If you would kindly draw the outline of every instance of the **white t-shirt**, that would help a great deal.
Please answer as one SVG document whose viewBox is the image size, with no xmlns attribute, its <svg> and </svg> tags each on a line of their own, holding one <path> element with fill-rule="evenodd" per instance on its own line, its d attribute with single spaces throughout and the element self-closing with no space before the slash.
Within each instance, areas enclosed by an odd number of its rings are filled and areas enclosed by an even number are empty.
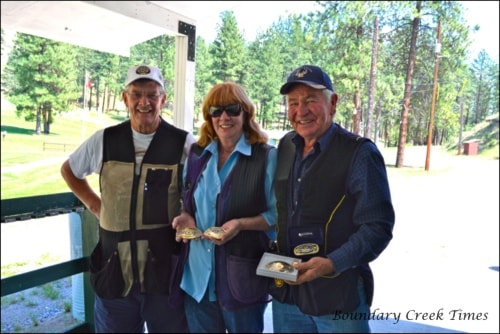
<svg viewBox="0 0 500 334">
<path fill-rule="evenodd" d="M 80 179 L 83 179 L 87 176 L 94 173 L 99 173 L 102 165 L 103 139 L 104 128 L 97 131 L 85 141 L 69 156 L 69 163 L 72 171 L 75 176 Z M 147 134 L 142 134 L 132 129 L 136 160 L 136 174 L 139 174 L 141 163 L 147 149 L 155 133 Z M 196 141 L 194 136 L 189 132 L 184 143 L 183 154 L 181 158 L 181 163 L 183 163 L 187 157 L 192 144 Z"/>
</svg>

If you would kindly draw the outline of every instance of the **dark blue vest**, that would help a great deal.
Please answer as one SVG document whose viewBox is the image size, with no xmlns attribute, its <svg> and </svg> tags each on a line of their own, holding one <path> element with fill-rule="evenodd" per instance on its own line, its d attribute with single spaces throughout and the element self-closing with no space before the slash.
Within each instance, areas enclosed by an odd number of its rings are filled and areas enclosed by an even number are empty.
<svg viewBox="0 0 500 334">
<path fill-rule="evenodd" d="M 321 235 L 319 254 L 314 255 L 324 257 L 347 241 L 350 235 L 355 232 L 355 227 L 352 221 L 352 217 L 355 199 L 346 191 L 346 182 L 351 165 L 360 144 L 367 139 L 360 137 L 349 132 L 337 125 L 330 141 L 315 160 L 302 180 L 304 187 L 303 199 L 301 203 L 301 215 L 298 221 L 298 226 L 290 226 L 289 221 L 287 203 L 291 201 L 290 179 L 296 148 L 292 140 L 296 132 L 291 132 L 281 139 L 278 148 L 278 161 L 275 185 L 278 215 L 277 230 L 277 246 L 280 253 L 288 256 L 301 257 L 293 254 L 294 240 L 293 232 L 300 228 L 304 231 L 309 229 Z M 324 276 L 312 281 L 296 286 L 285 285 L 281 288 L 279 283 L 271 287 L 271 294 L 280 301 L 297 305 L 305 314 L 318 315 L 332 314 L 337 311 L 347 312 L 355 310 L 359 303 L 357 288 L 360 276 L 364 279 L 369 304 L 373 294 L 373 279 L 370 268 L 366 266 L 349 269 L 339 275 Z"/>
<path fill-rule="evenodd" d="M 233 311 L 256 304 L 268 302 L 270 299 L 267 293 L 267 279 L 256 275 L 257 265 L 263 253 L 267 250 L 269 239 L 264 231 L 240 231 L 237 236 L 221 247 L 216 247 L 215 253 L 216 265 L 216 291 L 219 304 L 226 310 Z M 225 222 L 234 218 L 249 217 L 257 216 L 268 209 L 265 191 L 265 176 L 268 153 L 272 147 L 268 145 L 252 145 L 252 152 L 251 156 L 240 155 L 236 164 L 222 186 L 218 199 L 217 206 L 216 225 L 220 226 Z M 187 166 L 186 179 L 184 186 L 185 192 L 183 196 L 184 209 L 194 216 L 196 206 L 193 199 L 193 195 L 198 180 L 208 160 L 211 156 L 209 152 L 201 155 L 203 149 L 195 143 L 191 149 Z"/>
</svg>

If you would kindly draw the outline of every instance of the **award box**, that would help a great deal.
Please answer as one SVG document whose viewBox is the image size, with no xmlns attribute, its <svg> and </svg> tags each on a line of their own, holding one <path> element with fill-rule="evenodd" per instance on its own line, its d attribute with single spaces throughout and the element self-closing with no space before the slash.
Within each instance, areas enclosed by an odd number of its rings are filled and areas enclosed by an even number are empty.
<svg viewBox="0 0 500 334">
<path fill-rule="evenodd" d="M 301 259 L 289 257 L 271 253 L 265 252 L 262 257 L 257 268 L 256 274 L 262 276 L 292 281 L 296 281 L 298 275 L 298 271 L 294 268 L 293 263 L 300 263 Z"/>
</svg>

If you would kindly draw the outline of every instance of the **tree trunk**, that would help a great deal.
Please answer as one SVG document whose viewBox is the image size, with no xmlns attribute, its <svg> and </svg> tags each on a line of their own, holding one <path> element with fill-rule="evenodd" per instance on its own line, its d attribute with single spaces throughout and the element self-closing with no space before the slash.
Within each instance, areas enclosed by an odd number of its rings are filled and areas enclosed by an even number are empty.
<svg viewBox="0 0 500 334">
<path fill-rule="evenodd" d="M 116 110 L 117 109 L 116 106 L 116 102 L 118 95 L 119 94 L 113 94 L 113 97 L 112 110 Z"/>
<path fill-rule="evenodd" d="M 404 156 L 404 150 L 407 136 L 408 116 L 410 105 L 412 83 L 416 51 L 416 44 L 420 23 L 421 1 L 417 1 L 416 5 L 417 13 L 413 21 L 409 56 L 406 77 L 402 112 L 401 113 L 401 118 L 397 152 L 395 167 L 399 168 L 403 166 Z"/>
<path fill-rule="evenodd" d="M 109 112 L 110 108 L 111 95 L 111 91 L 108 86 L 106 90 L 107 101 L 106 108 L 106 112 Z M 103 104 L 104 106 L 104 103 Z"/>
<path fill-rule="evenodd" d="M 92 96 L 93 84 L 90 88 L 89 98 L 88 103 L 88 110 L 91 111 L 92 103 Z"/>
<path fill-rule="evenodd" d="M 36 118 L 36 126 L 35 131 L 37 135 L 40 135 L 41 131 L 42 107 L 40 104 L 37 109 Z"/>
<path fill-rule="evenodd" d="M 100 78 L 97 78 L 96 91 L 96 107 L 95 109 L 97 113 L 99 110 L 99 106 L 100 102 L 99 98 L 100 94 Z"/>
<path fill-rule="evenodd" d="M 439 20 L 437 31 L 437 42 L 435 56 L 434 80 L 433 85 L 433 90 L 431 106 L 431 112 L 429 122 L 428 134 L 427 139 L 427 149 L 425 165 L 425 170 L 428 172 L 430 164 L 430 155 L 432 144 L 437 142 L 437 138 L 434 142 L 433 140 L 434 138 L 433 134 L 434 126 L 434 120 L 437 89 L 438 83 L 439 60 L 440 42 L 441 27 L 441 23 Z"/>
<path fill-rule="evenodd" d="M 374 142 L 376 144 L 380 135 L 380 129 L 381 123 L 380 125 L 382 110 L 382 106 L 381 108 L 382 103 L 378 103 L 377 106 L 377 114 L 375 123 L 375 127 Z"/>
<path fill-rule="evenodd" d="M 371 138 L 372 126 L 372 121 L 374 110 L 374 103 L 376 84 L 377 63 L 378 51 L 378 34 L 379 36 L 378 18 L 379 17 L 375 16 L 374 21 L 374 28 L 372 42 L 372 54 L 370 74 L 370 85 L 369 90 L 368 109 L 366 118 L 365 122 L 364 133 L 365 138 Z M 374 139 L 376 142 L 376 137 Z"/>
<path fill-rule="evenodd" d="M 352 132 L 356 134 L 360 134 L 360 125 L 362 112 L 361 105 L 359 87 L 357 87 L 353 97 L 354 109 L 354 111 L 352 117 L 353 124 L 352 125 Z"/>
<path fill-rule="evenodd" d="M 42 108 L 42 132 L 45 134 L 47 134 L 48 114 L 48 110 L 45 105 Z"/>
</svg>

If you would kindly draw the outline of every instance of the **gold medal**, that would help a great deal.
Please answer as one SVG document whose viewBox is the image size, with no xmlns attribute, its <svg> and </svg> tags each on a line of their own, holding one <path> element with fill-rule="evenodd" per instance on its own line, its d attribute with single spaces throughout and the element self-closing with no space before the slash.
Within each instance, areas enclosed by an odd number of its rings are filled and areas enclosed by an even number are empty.
<svg viewBox="0 0 500 334">
<path fill-rule="evenodd" d="M 269 270 L 280 272 L 293 272 L 294 268 L 288 263 L 281 261 L 274 261 L 267 264 L 266 267 Z"/>
<path fill-rule="evenodd" d="M 319 245 L 318 245 L 314 243 L 305 243 L 307 244 L 302 244 L 295 247 L 293 251 L 294 255 L 298 256 L 309 255 L 315 254 L 319 252 Z"/>
<path fill-rule="evenodd" d="M 183 239 L 195 239 L 201 237 L 202 233 L 198 228 L 194 227 L 188 227 L 190 228 L 185 228 L 180 230 L 176 233 L 176 237 L 179 237 Z"/>
<path fill-rule="evenodd" d="M 222 239 L 222 237 L 225 232 L 225 231 L 222 227 L 216 226 L 212 227 L 211 227 L 206 230 L 205 229 L 204 235 L 211 237 L 215 239 Z"/>
</svg>

